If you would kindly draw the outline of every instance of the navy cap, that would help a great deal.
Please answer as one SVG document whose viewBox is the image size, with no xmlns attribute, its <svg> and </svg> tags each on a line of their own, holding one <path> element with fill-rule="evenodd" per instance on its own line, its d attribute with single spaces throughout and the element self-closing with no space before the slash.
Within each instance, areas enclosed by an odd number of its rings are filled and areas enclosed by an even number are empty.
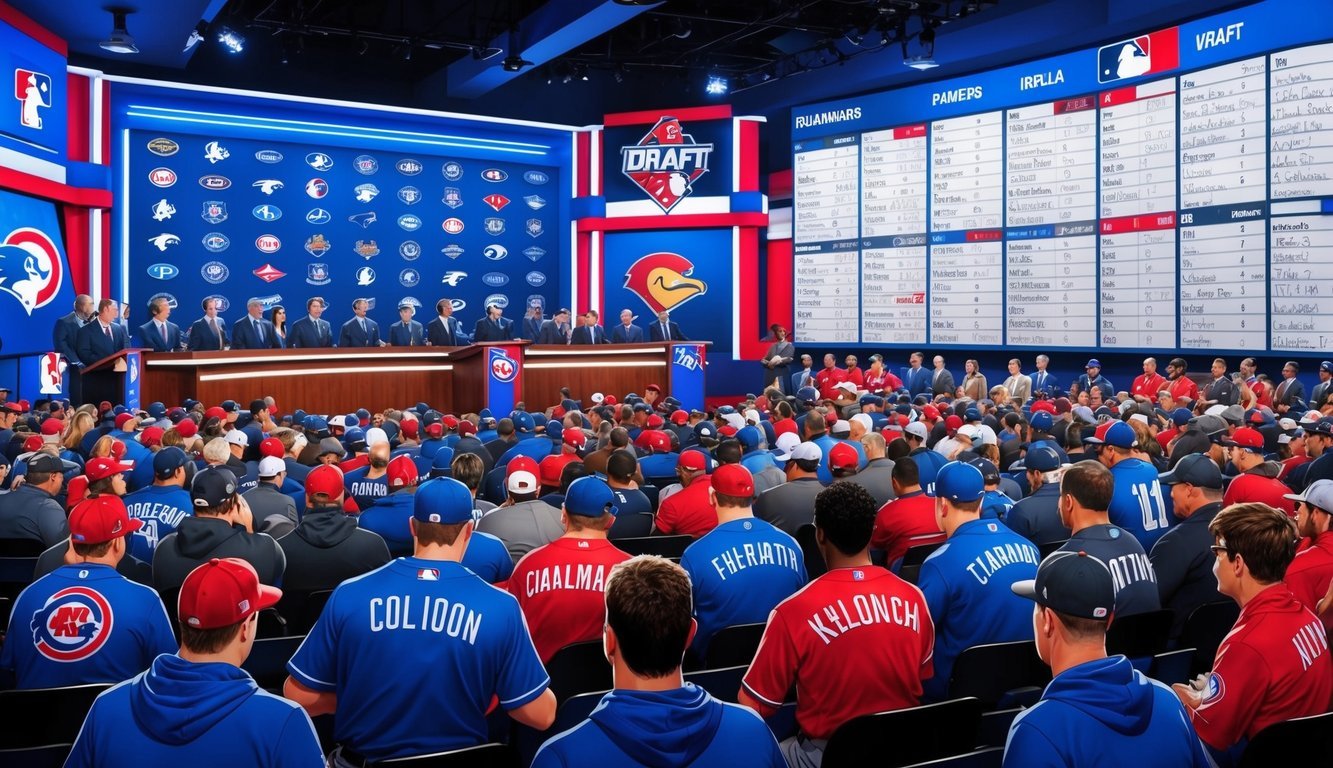
<svg viewBox="0 0 1333 768">
<path fill-rule="evenodd" d="M 560 437 L 563 430 L 563 426 L 560 420 L 553 419 L 546 422 L 545 427 L 545 433 L 550 437 Z"/>
<path fill-rule="evenodd" d="M 970 502 L 979 500 L 985 493 L 983 473 L 977 467 L 962 462 L 954 461 L 946 464 L 940 469 L 935 478 L 935 496 L 955 502 Z"/>
<path fill-rule="evenodd" d="M 884 398 L 878 395 L 872 394 L 865 394 L 860 397 L 858 403 L 863 406 L 868 405 L 874 405 L 878 407 L 884 407 Z"/>
<path fill-rule="evenodd" d="M 717 432 L 715 425 L 707 421 L 701 421 L 694 426 L 693 430 L 697 438 L 716 438 Z"/>
<path fill-rule="evenodd" d="M 174 446 L 169 446 L 158 451 L 153 458 L 153 469 L 156 476 L 161 477 L 166 477 L 174 473 L 176 469 L 186 466 L 189 460 L 183 450 Z"/>
<path fill-rule="evenodd" d="M 1323 436 L 1333 436 L 1333 418 L 1326 417 L 1321 419 L 1312 426 L 1306 428 L 1307 434 L 1315 434 Z"/>
<path fill-rule="evenodd" d="M 147 412 L 155 419 L 161 419 L 166 415 L 167 411 L 166 406 L 161 402 L 154 402 L 148 405 Z"/>
<path fill-rule="evenodd" d="M 1055 447 L 1044 443 L 1038 443 L 1029 447 L 1024 459 L 1024 467 L 1029 470 L 1048 472 L 1058 469 L 1063 463 L 1062 457 Z"/>
<path fill-rule="evenodd" d="M 1101 368 L 1101 364 L 1098 359 L 1092 358 L 1094 359 L 1089 359 L 1084 368 Z"/>
<path fill-rule="evenodd" d="M 997 466 L 992 462 L 980 456 L 968 459 L 969 464 L 977 468 L 982 474 L 983 478 L 987 483 L 998 482 L 1000 478 L 1000 474 Z"/>
<path fill-rule="evenodd" d="M 618 513 L 618 509 L 614 504 L 615 499 L 614 494 L 605 481 L 592 476 L 580 477 L 570 484 L 564 500 L 564 509 L 568 514 L 589 517 L 599 517 L 608 512 L 614 515 Z"/>
<path fill-rule="evenodd" d="M 796 399 L 802 402 L 811 403 L 817 401 L 819 392 L 813 387 L 801 387 L 796 394 Z"/>
<path fill-rule="evenodd" d="M 57 457 L 49 454 L 40 453 L 28 459 L 26 470 L 27 473 L 41 472 L 50 473 L 62 473 L 64 470 L 64 462 Z"/>
<path fill-rule="evenodd" d="M 974 407 L 970 407 L 965 410 L 964 417 L 964 421 L 978 421 L 982 418 L 979 409 Z"/>
<path fill-rule="evenodd" d="M 221 403 L 222 409 L 227 412 L 238 412 L 240 408 L 239 404 L 233 400 L 226 400 Z"/>
<path fill-rule="evenodd" d="M 1115 586 L 1110 571 L 1104 562 L 1082 551 L 1061 551 L 1054 552 L 1043 560 L 1037 570 L 1035 579 L 1014 582 L 1010 587 L 1014 593 L 1060 613 L 1078 618 L 1108 620 L 1112 617 L 1115 597 Z"/>
<path fill-rule="evenodd" d="M 413 517 L 418 521 L 428 523 L 453 524 L 473 521 L 474 500 L 468 488 L 460 482 L 451 478 L 433 478 L 418 486 L 413 502 Z"/>
<path fill-rule="evenodd" d="M 364 445 L 366 441 L 366 436 L 364 431 L 358 427 L 347 429 L 344 436 L 346 444 L 350 447 L 354 446 L 358 444 Z"/>
<path fill-rule="evenodd" d="M 1171 471 L 1159 474 L 1159 482 L 1166 485 L 1183 483 L 1195 486 L 1219 490 L 1223 489 L 1223 480 L 1221 471 L 1217 465 L 1207 454 L 1198 453 L 1188 455 L 1182 458 Z"/>
<path fill-rule="evenodd" d="M 234 473 L 225 467 L 211 466 L 201 470 L 195 474 L 190 491 L 192 502 L 195 507 L 211 508 L 218 507 L 225 503 L 237 493 L 238 485 Z"/>
<path fill-rule="evenodd" d="M 1181 426 L 1189 423 L 1193 417 L 1191 411 L 1187 408 L 1181 407 L 1174 410 L 1170 415 L 1170 417 L 1174 425 Z"/>
<path fill-rule="evenodd" d="M 1049 412 L 1042 410 L 1032 415 L 1030 421 L 1031 427 L 1035 430 L 1043 432 L 1049 432 L 1053 426 L 1053 418 Z"/>
</svg>

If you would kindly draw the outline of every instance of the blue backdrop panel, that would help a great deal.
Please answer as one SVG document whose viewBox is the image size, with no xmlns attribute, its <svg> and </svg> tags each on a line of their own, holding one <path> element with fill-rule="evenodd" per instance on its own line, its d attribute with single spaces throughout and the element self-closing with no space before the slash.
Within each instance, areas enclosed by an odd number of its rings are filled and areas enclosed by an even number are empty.
<svg viewBox="0 0 1333 768">
<path fill-rule="evenodd" d="M 374 300 L 370 315 L 380 322 L 385 337 L 401 300 L 425 307 L 418 319 L 429 320 L 438 297 L 451 297 L 465 324 L 480 316 L 486 302 L 512 306 L 508 313 L 517 317 L 529 300 L 552 305 L 559 285 L 561 250 L 557 220 L 559 175 L 556 167 L 376 149 L 364 150 L 134 129 L 129 136 L 127 243 L 130 302 L 140 318 L 149 299 L 162 293 L 182 307 L 175 318 L 183 327 L 198 316 L 204 297 L 221 296 L 227 321 L 240 318 L 250 297 L 287 307 L 289 323 L 302 316 L 307 298 L 320 295 L 331 305 L 324 316 L 336 327 L 350 316 L 353 299 L 364 297 Z"/>
<path fill-rule="evenodd" d="M 71 311 L 74 293 L 55 205 L 51 202 L 22 196 L 8 191 L 0 191 L 0 354 L 7 356 L 42 354 L 50 351 L 52 344 L 51 330 L 59 317 Z"/>
</svg>

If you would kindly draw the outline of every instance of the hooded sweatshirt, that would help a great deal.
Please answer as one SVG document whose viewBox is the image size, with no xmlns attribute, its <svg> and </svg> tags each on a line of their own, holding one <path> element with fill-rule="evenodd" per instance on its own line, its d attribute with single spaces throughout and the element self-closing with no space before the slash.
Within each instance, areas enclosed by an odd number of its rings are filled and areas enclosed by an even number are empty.
<svg viewBox="0 0 1333 768">
<path fill-rule="evenodd" d="M 307 510 L 297 528 L 279 539 L 278 543 L 286 558 L 284 589 L 293 592 L 307 592 L 333 588 L 346 579 L 366 573 L 387 563 L 391 558 L 386 542 L 376 533 L 359 529 L 356 518 L 345 514 L 339 506 Z"/>
<path fill-rule="evenodd" d="M 1031 768 L 1075 766 L 1082 768 L 1122 768 L 1131 764 L 1136 768 L 1206 768 L 1212 765 L 1174 691 L 1134 670 L 1127 658 L 1119 655 L 1083 663 L 1061 673 L 1047 686 L 1038 704 L 1018 715 L 1010 729 L 1004 755 L 1004 768 Z"/>
<path fill-rule="evenodd" d="M 1287 485 L 1277 478 L 1281 474 L 1282 465 L 1275 461 L 1266 461 L 1236 476 L 1228 485 L 1223 501 L 1224 507 L 1235 503 L 1252 502 L 1262 502 L 1281 510 L 1291 517 L 1295 516 L 1294 502 L 1284 496 L 1293 492 Z"/>
<path fill-rule="evenodd" d="M 587 721 L 549 740 L 536 755 L 532 768 L 546 768 L 585 765 L 593 758 L 601 768 L 640 766 L 666 768 L 677 766 L 739 766 L 784 768 L 786 764 L 768 726 L 750 709 L 718 701 L 702 689 L 688 683 L 680 688 L 655 693 L 618 689 L 606 694 Z"/>
<path fill-rule="evenodd" d="M 248 533 L 241 524 L 233 524 L 222 518 L 210 516 L 195 516 L 182 519 L 177 530 L 160 541 L 153 555 L 153 585 L 161 595 L 179 589 L 187 575 L 196 567 L 213 558 L 237 557 L 245 560 L 255 567 L 261 583 L 276 586 L 281 585 L 285 566 L 285 559 L 282 551 L 269 535 Z"/>
<path fill-rule="evenodd" d="M 245 671 L 226 663 L 192 663 L 170 653 L 158 656 L 147 671 L 102 693 L 95 701 L 65 765 L 71 768 L 164 765 L 294 766 L 312 768 L 325 765 L 310 717 L 298 705 L 260 689 Z"/>
</svg>

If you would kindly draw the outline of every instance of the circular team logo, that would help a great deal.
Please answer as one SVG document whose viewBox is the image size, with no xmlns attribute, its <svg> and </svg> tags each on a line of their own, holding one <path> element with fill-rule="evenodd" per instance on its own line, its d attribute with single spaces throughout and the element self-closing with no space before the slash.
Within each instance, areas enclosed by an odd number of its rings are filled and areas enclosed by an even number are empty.
<svg viewBox="0 0 1333 768">
<path fill-rule="evenodd" d="M 459 218 L 447 218 L 442 224 L 442 228 L 446 233 L 455 235 L 461 233 L 464 228 L 464 223 Z"/>
<path fill-rule="evenodd" d="M 414 269 L 409 268 L 400 271 L 400 284 L 405 287 L 411 288 L 417 286 L 420 281 L 420 275 L 418 271 Z"/>
<path fill-rule="evenodd" d="M 501 287 L 507 285 L 510 279 L 507 274 L 496 272 L 484 274 L 481 279 L 484 284 L 490 287 Z"/>
<path fill-rule="evenodd" d="M 499 293 L 495 293 L 486 297 L 483 306 L 489 306 L 493 305 L 501 309 L 506 309 L 509 304 L 509 300 L 506 295 Z"/>
<path fill-rule="evenodd" d="M 211 284 L 219 284 L 226 281 L 229 276 L 229 268 L 223 263 L 219 261 L 210 261 L 201 266 L 201 275 L 204 280 Z"/>
<path fill-rule="evenodd" d="M 320 199 L 328 195 L 329 189 L 328 183 L 324 180 L 320 178 L 315 178 L 308 181 L 305 187 L 306 194 L 313 199 Z"/>
<path fill-rule="evenodd" d="M 409 240 L 400 244 L 399 251 L 400 255 L 404 260 L 413 261 L 420 257 L 422 250 L 420 245 L 417 241 Z"/>
<path fill-rule="evenodd" d="M 203 301 L 209 301 L 211 300 L 217 302 L 217 309 L 219 314 L 224 314 L 230 309 L 230 301 L 226 296 L 219 294 L 214 294 L 206 297 Z"/>
<path fill-rule="evenodd" d="M 463 167 L 459 163 L 452 161 L 448 161 L 442 167 L 442 172 L 444 177 L 451 181 L 455 181 L 461 178 L 464 172 Z"/>
<path fill-rule="evenodd" d="M 150 183 L 160 188 L 167 188 L 172 186 L 176 183 L 178 178 L 176 173 L 171 169 L 164 167 L 159 167 L 150 171 L 149 176 Z"/>
<path fill-rule="evenodd" d="M 372 175 L 378 172 L 379 166 L 378 161 L 374 158 L 368 155 L 358 155 L 353 162 L 353 166 L 357 173 L 364 175 Z"/>
<path fill-rule="evenodd" d="M 36 650 L 47 659 L 59 662 L 74 662 L 89 658 L 104 646 L 113 629 L 113 614 L 109 603 L 99 592 L 84 586 L 75 586 L 61 590 L 50 597 L 41 609 L 34 614 L 30 625 Z"/>
<path fill-rule="evenodd" d="M 0 278 L 0 291 L 17 299 L 29 317 L 36 310 L 51 303 L 60 291 L 64 274 L 59 252 L 53 240 L 40 230 L 29 227 L 22 227 L 11 232 L 0 241 Z"/>
<path fill-rule="evenodd" d="M 169 293 L 161 292 L 150 297 L 149 302 L 150 304 L 160 298 L 166 300 L 168 307 L 174 310 L 178 307 L 178 302 L 175 296 Z"/>
<path fill-rule="evenodd" d="M 492 377 L 497 381 L 503 383 L 511 382 L 516 378 L 518 369 L 515 361 L 501 350 L 492 348 L 491 352 L 490 367 Z"/>
</svg>

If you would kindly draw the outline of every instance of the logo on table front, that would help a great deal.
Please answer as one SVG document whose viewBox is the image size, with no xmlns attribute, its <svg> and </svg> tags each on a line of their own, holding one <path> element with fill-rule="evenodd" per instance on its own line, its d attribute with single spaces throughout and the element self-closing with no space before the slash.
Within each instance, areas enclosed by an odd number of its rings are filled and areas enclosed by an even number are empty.
<svg viewBox="0 0 1333 768">
<path fill-rule="evenodd" d="M 211 284 L 220 284 L 228 279 L 229 275 L 229 268 L 223 263 L 219 261 L 210 261 L 201 266 L 201 277 L 207 282 Z"/>
<path fill-rule="evenodd" d="M 395 166 L 396 170 L 401 174 L 407 176 L 414 176 L 419 174 L 423 171 L 423 166 L 419 161 L 409 158 L 399 159 Z"/>
<path fill-rule="evenodd" d="M 230 157 L 230 152 L 217 141 L 210 141 L 205 146 L 204 158 L 212 164 L 222 161 Z"/>
<path fill-rule="evenodd" d="M 161 221 L 169 219 L 176 213 L 176 209 L 166 198 L 162 198 L 158 203 L 154 204 L 152 209 L 153 215 L 153 219 L 157 221 Z"/>
<path fill-rule="evenodd" d="M 210 252 L 217 253 L 227 250 L 230 244 L 230 240 L 223 233 L 213 232 L 205 235 L 202 240 L 203 247 Z"/>
<path fill-rule="evenodd" d="M 159 137 L 151 140 L 146 145 L 148 150 L 152 153 L 161 157 L 168 157 L 176 154 L 179 150 L 179 144 L 171 139 Z"/>
<path fill-rule="evenodd" d="M 331 169 L 334 164 L 333 158 L 323 153 L 311 153 L 306 156 L 305 161 L 309 166 L 318 171 L 325 171 Z"/>
<path fill-rule="evenodd" d="M 707 293 L 707 283 L 691 277 L 695 267 L 689 260 L 677 254 L 666 252 L 658 252 L 641 257 L 630 267 L 625 276 L 624 287 L 639 297 L 655 313 L 671 310 L 698 296 Z"/>
<path fill-rule="evenodd" d="M 178 178 L 176 173 L 171 169 L 163 167 L 159 167 L 150 171 L 149 178 L 150 183 L 160 188 L 167 188 L 172 186 L 176 183 Z"/>
<path fill-rule="evenodd" d="M 68 365 L 57 352 L 47 352 L 39 359 L 39 394 L 63 394 L 63 375 Z"/>
<path fill-rule="evenodd" d="M 622 172 L 667 214 L 683 199 L 690 194 L 694 183 L 707 172 L 713 145 L 696 143 L 691 135 L 684 133 L 678 118 L 662 117 L 652 129 L 641 138 L 637 144 L 622 147 Z"/>
<path fill-rule="evenodd" d="M 34 310 L 42 308 L 54 300 L 60 289 L 63 279 L 63 266 L 55 243 L 42 231 L 32 228 L 20 228 L 10 232 L 0 243 L 0 290 L 18 300 L 26 313 L 31 316 Z"/>
<path fill-rule="evenodd" d="M 692 371 L 699 370 L 704 366 L 696 347 L 680 346 L 676 346 L 673 358 L 673 364 Z"/>
<path fill-rule="evenodd" d="M 268 263 L 256 269 L 252 272 L 255 276 L 267 283 L 271 283 L 287 275 L 285 273 Z"/>
<path fill-rule="evenodd" d="M 357 173 L 364 175 L 372 175 L 378 172 L 379 166 L 378 161 L 374 158 L 368 155 L 360 155 L 353 159 L 353 166 Z"/>
<path fill-rule="evenodd" d="M 517 362 L 501 348 L 491 348 L 489 352 L 489 365 L 492 378 L 501 383 L 508 383 L 515 380 L 518 370 Z"/>
<path fill-rule="evenodd" d="M 211 224 L 218 224 L 224 221 L 228 218 L 228 212 L 225 202 L 217 201 L 205 201 L 203 205 L 201 216 L 205 221 Z"/>
<path fill-rule="evenodd" d="M 154 263 L 147 268 L 147 272 L 150 277 L 159 280 L 168 280 L 174 278 L 179 274 L 179 270 L 176 266 L 166 263 Z"/>
<path fill-rule="evenodd" d="M 115 624 L 111 604 L 98 592 L 82 585 L 65 588 L 55 593 L 32 616 L 29 627 L 36 650 L 47 659 L 61 663 L 82 661 L 96 654 L 111 636 Z"/>
<path fill-rule="evenodd" d="M 319 257 L 331 249 L 331 244 L 322 233 L 318 233 L 306 239 L 304 249 L 313 256 Z"/>
<path fill-rule="evenodd" d="M 252 183 L 252 187 L 260 189 L 263 194 L 271 196 L 276 190 L 284 188 L 284 183 L 276 179 L 262 179 Z"/>
</svg>

